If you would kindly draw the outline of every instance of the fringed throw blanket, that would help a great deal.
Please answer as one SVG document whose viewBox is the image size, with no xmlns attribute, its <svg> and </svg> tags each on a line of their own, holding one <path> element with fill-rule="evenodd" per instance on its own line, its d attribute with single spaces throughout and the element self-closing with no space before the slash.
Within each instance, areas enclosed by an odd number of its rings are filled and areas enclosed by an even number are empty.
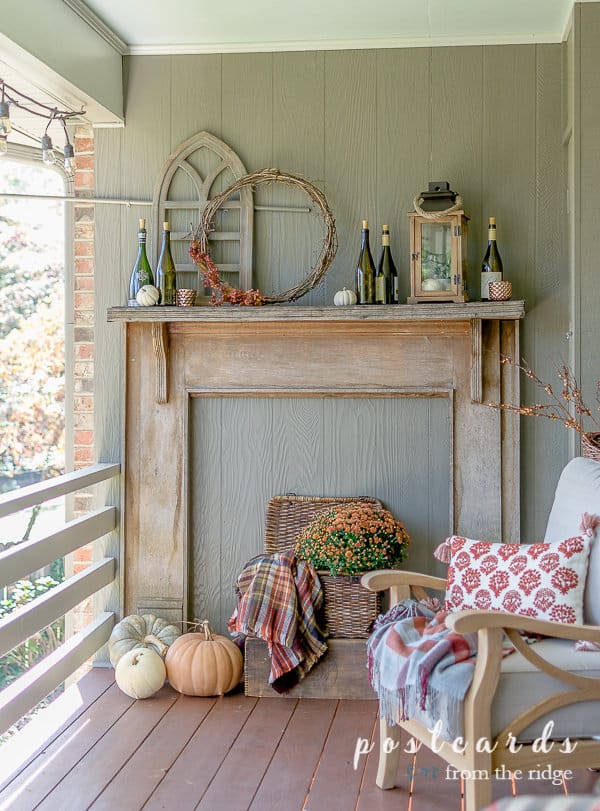
<svg viewBox="0 0 600 811">
<path fill-rule="evenodd" d="M 297 683 L 327 651 L 325 625 L 323 617 L 324 599 L 322 588 L 315 570 L 308 562 L 296 560 L 293 551 L 276 554 L 261 554 L 249 560 L 236 581 L 237 608 L 228 622 L 229 633 L 240 642 L 248 635 L 253 635 L 267 642 L 271 659 L 269 682 L 277 692 L 285 692 Z"/>
<path fill-rule="evenodd" d="M 431 728 L 441 721 L 440 737 L 450 741 L 463 734 L 462 703 L 472 680 L 477 634 L 461 635 L 445 627 L 446 611 L 436 612 L 413 600 L 405 600 L 377 619 L 372 633 L 367 643 L 369 679 L 380 700 L 380 714 L 391 724 L 418 716 L 431 724 Z"/>
</svg>

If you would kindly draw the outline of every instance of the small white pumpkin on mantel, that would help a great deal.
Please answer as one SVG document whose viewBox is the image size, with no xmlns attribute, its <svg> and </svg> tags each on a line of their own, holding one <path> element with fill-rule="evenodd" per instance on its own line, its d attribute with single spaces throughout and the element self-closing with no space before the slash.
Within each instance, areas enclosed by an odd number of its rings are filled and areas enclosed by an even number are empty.
<svg viewBox="0 0 600 811">
<path fill-rule="evenodd" d="M 355 292 L 344 287 L 343 289 L 336 292 L 334 296 L 334 306 L 351 306 L 357 304 L 357 297 Z"/>
<path fill-rule="evenodd" d="M 153 285 L 143 285 L 138 291 L 136 295 L 136 300 L 139 306 L 153 306 L 157 305 L 160 297 L 160 291 Z"/>
</svg>

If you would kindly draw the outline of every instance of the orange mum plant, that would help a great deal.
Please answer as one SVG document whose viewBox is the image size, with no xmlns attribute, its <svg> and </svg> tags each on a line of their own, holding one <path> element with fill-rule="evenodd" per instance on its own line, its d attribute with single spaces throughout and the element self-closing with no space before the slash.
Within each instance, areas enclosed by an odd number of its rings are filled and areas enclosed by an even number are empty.
<svg viewBox="0 0 600 811">
<path fill-rule="evenodd" d="M 300 533 L 296 545 L 297 558 L 310 561 L 317 570 L 326 570 L 332 575 L 343 574 L 352 575 L 371 570 L 393 568 L 406 559 L 410 540 L 405 528 L 390 512 L 364 502 L 352 502 L 331 508 L 317 514 L 311 523 Z"/>
</svg>

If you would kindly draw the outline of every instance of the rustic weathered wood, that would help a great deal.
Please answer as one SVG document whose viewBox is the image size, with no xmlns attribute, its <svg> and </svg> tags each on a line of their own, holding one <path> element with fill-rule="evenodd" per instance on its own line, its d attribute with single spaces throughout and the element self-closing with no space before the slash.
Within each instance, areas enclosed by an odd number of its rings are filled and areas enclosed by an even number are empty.
<svg viewBox="0 0 600 811">
<path fill-rule="evenodd" d="M 515 328 L 507 332 L 502 351 L 516 346 L 522 302 L 501 302 L 509 307 L 489 311 L 486 305 L 452 305 L 469 317 L 455 320 L 364 317 L 378 308 L 351 308 L 359 317 L 336 320 L 338 308 L 309 308 L 301 319 L 287 318 L 304 308 L 276 308 L 265 322 L 260 308 L 197 308 L 201 321 L 133 321 L 127 324 L 127 363 L 125 538 L 125 611 L 161 605 L 171 619 L 181 620 L 188 614 L 187 592 L 197 595 L 194 612 L 215 606 L 216 578 L 222 594 L 213 622 L 223 626 L 233 606 L 231 587 L 246 559 L 261 549 L 264 508 L 270 497 L 283 491 L 273 476 L 288 464 L 297 471 L 306 453 L 295 458 L 296 439 L 288 442 L 285 435 L 322 420 L 324 435 L 315 441 L 313 465 L 323 453 L 321 479 L 325 495 L 369 494 L 392 501 L 411 534 L 411 504 L 421 516 L 433 514 L 435 534 L 413 545 L 411 566 L 429 568 L 432 548 L 453 531 L 476 537 L 499 538 L 503 530 L 502 513 L 507 509 L 518 515 L 517 500 L 503 505 L 501 496 L 518 497 L 510 482 L 519 458 L 511 449 L 510 465 L 503 460 L 503 447 L 516 448 L 519 422 L 503 423 L 497 413 L 471 400 L 472 314 L 508 313 Z M 140 406 L 154 400 L 154 355 L 149 333 L 156 324 L 169 331 L 169 400 L 155 409 Z M 499 320 L 485 318 L 483 358 L 483 395 L 499 399 Z M 215 471 L 211 501 L 197 498 L 206 480 L 189 471 L 191 452 L 189 437 L 210 455 L 203 467 Z M 200 548 L 191 554 L 187 518 L 190 513 L 193 526 L 206 526 Z M 292 409 L 280 399 L 323 399 L 302 417 L 297 405 Z M 203 406 L 197 418 L 190 397 L 207 404 L 211 398 L 223 399 L 220 405 Z M 206 579 L 202 588 L 188 582 L 187 562 L 190 558 L 192 576 Z M 221 445 L 210 434 L 220 425 L 227 432 Z M 407 399 L 400 421 L 395 401 Z M 292 476 L 282 477 L 297 493 Z M 346 442 L 348 434 L 357 437 L 358 445 Z M 415 305 L 411 312 L 437 305 Z M 482 488 L 494 497 L 480 499 Z M 427 436 L 428 450 L 425 455 L 422 436 Z M 214 505 L 229 504 L 223 513 Z M 195 496 L 191 505 L 189 479 Z M 273 454 L 274 439 L 281 443 Z M 200 506 L 202 518 L 193 516 Z"/>
<path fill-rule="evenodd" d="M 289 698 L 350 699 L 376 699 L 368 681 L 366 662 L 366 640 L 342 639 L 329 639 L 327 653 L 305 678 L 284 695 Z M 270 660 L 267 644 L 259 639 L 247 638 L 245 649 L 245 695 L 263 697 L 281 697 L 268 683 Z"/>
<path fill-rule="evenodd" d="M 468 218 L 463 211 L 456 211 L 434 221 L 428 219 L 419 213 L 413 212 L 409 213 L 410 225 L 411 287 L 411 294 L 407 299 L 407 304 L 412 305 L 421 302 L 446 302 L 463 303 L 469 300 L 467 281 L 467 226 Z M 430 223 L 445 224 L 451 238 L 450 246 L 451 264 L 448 290 L 443 291 L 437 290 L 427 290 L 423 278 L 423 229 L 428 227 Z"/>
<path fill-rule="evenodd" d="M 247 174 L 244 165 L 235 152 L 225 143 L 210 133 L 203 131 L 184 141 L 167 159 L 160 172 L 154 193 L 152 217 L 156 234 L 160 233 L 163 221 L 176 218 L 175 226 L 179 225 L 183 230 L 172 229 L 171 236 L 176 267 L 180 271 L 189 264 L 190 219 L 194 217 L 196 226 L 208 200 L 215 195 L 216 183 L 220 177 L 226 178 L 225 185 Z M 229 272 L 237 272 L 237 286 L 245 290 L 252 286 L 253 203 L 251 188 L 240 189 L 239 199 L 235 205 L 237 222 L 237 228 L 217 226 L 208 239 L 218 241 L 234 241 L 239 243 L 239 263 L 229 265 Z M 202 295 L 202 286 L 197 278 L 185 281 L 179 286 L 192 285 Z M 189 206 L 182 211 L 181 196 L 183 188 L 187 194 Z M 154 261 L 156 265 L 158 253 L 158 240 L 154 242 Z M 177 242 L 182 242 L 184 252 L 180 251 Z M 171 205 L 170 194 L 175 202 L 175 206 Z"/>
<path fill-rule="evenodd" d="M 108 309 L 108 321 L 143 322 L 224 322 L 313 321 L 353 321 L 436 322 L 462 321 L 466 319 L 488 319 L 517 320 L 525 317 L 524 301 L 511 300 L 503 302 L 474 302 L 448 304 L 440 302 L 429 304 L 403 305 L 355 306 L 348 307 L 272 305 L 256 307 L 136 307 L 112 307 Z"/>
<path fill-rule="evenodd" d="M 483 378 L 482 345 L 482 324 L 481 319 L 471 319 L 471 346 L 472 350 L 471 365 L 471 398 L 473 402 L 481 403 L 482 399 Z"/>
<path fill-rule="evenodd" d="M 155 399 L 158 404 L 166 403 L 168 399 L 168 354 L 169 350 L 168 337 L 168 332 L 164 323 L 154 323 L 152 329 L 152 334 L 153 346 L 155 357 Z"/>
</svg>

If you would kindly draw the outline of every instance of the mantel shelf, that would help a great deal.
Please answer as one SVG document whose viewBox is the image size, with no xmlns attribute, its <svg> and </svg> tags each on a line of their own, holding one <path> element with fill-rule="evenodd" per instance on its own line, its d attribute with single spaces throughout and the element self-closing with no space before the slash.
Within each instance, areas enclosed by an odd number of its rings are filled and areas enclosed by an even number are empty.
<svg viewBox="0 0 600 811">
<path fill-rule="evenodd" d="M 309 321 L 453 321 L 477 319 L 490 320 L 521 320 L 525 314 L 525 303 L 521 300 L 501 302 L 429 303 L 405 305 L 353 306 L 348 307 L 316 306 L 274 305 L 254 307 L 224 306 L 216 307 L 206 306 L 184 307 L 113 307 L 108 309 L 108 321 L 165 323 L 171 322 L 248 322 Z"/>
<path fill-rule="evenodd" d="M 483 381 L 482 344 L 482 322 L 487 321 L 517 321 L 525 315 L 524 301 L 500 302 L 438 303 L 423 303 L 411 305 L 391 305 L 336 307 L 275 305 L 254 307 L 225 306 L 217 307 L 206 306 L 184 307 L 163 306 L 145 307 L 113 307 L 108 310 L 108 321 L 130 324 L 148 324 L 152 331 L 152 343 L 155 357 L 156 403 L 168 402 L 169 334 L 177 323 L 188 324 L 190 329 L 195 329 L 194 325 L 211 324 L 233 325 L 248 324 L 270 324 L 274 327 L 285 322 L 331 324 L 335 322 L 354 326 L 368 322 L 381 327 L 392 324 L 419 325 L 420 330 L 432 334 L 447 330 L 449 323 L 467 322 L 471 337 L 471 398 L 473 402 L 481 402 Z"/>
</svg>

